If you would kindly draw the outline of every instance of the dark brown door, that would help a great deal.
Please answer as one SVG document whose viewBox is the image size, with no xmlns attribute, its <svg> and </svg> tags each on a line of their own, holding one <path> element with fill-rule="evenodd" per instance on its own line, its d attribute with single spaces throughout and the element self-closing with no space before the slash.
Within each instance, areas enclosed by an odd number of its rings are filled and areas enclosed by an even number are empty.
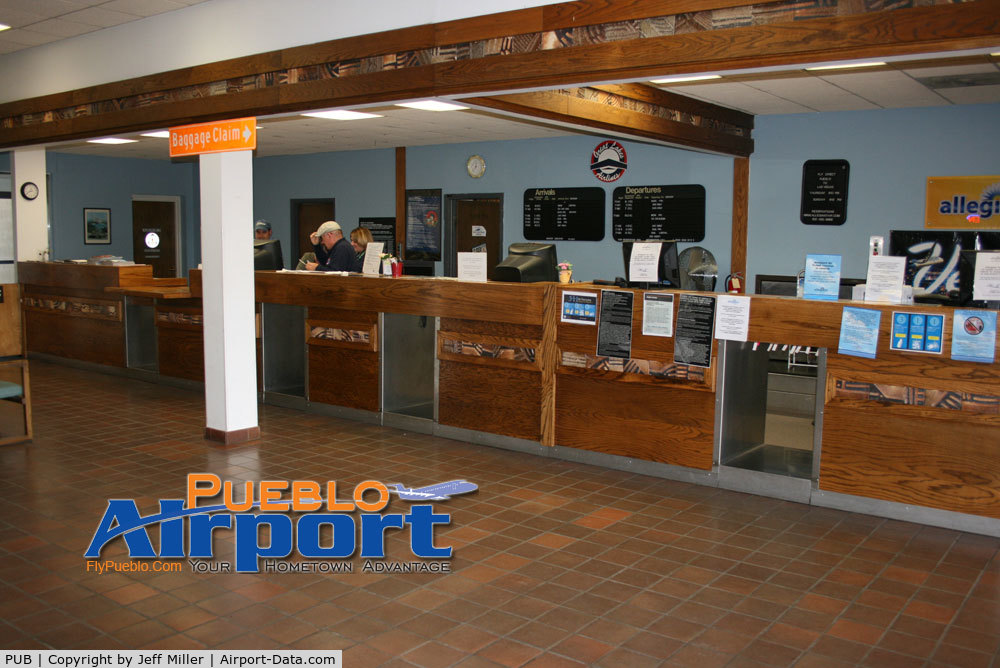
<svg viewBox="0 0 1000 668">
<path fill-rule="evenodd" d="M 488 276 L 489 280 L 494 280 L 495 266 L 501 261 L 502 227 L 502 211 L 500 199 L 496 198 L 458 199 L 454 201 L 454 235 L 456 252 L 485 252 L 487 256 Z"/>
<path fill-rule="evenodd" d="M 152 265 L 154 278 L 178 277 L 176 221 L 176 203 L 172 201 L 132 201 L 133 238 L 133 256 L 135 263 Z"/>
<path fill-rule="evenodd" d="M 335 200 L 331 199 L 318 200 L 292 201 L 293 219 L 296 223 L 296 234 L 298 254 L 293 257 L 293 265 L 304 253 L 313 251 L 313 245 L 308 237 L 324 222 L 330 220 L 335 220 Z"/>
</svg>

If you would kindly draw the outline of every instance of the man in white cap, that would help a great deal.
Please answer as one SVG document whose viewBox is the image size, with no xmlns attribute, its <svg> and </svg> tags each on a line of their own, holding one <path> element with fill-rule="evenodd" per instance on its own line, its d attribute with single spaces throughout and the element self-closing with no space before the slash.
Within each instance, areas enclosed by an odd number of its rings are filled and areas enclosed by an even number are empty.
<svg viewBox="0 0 1000 668">
<path fill-rule="evenodd" d="M 353 248 L 349 242 L 344 239 L 340 225 L 334 221 L 325 221 L 309 238 L 313 242 L 316 255 L 320 262 L 310 262 L 306 264 L 306 269 L 312 271 L 348 271 L 359 272 L 361 268 Z"/>
</svg>

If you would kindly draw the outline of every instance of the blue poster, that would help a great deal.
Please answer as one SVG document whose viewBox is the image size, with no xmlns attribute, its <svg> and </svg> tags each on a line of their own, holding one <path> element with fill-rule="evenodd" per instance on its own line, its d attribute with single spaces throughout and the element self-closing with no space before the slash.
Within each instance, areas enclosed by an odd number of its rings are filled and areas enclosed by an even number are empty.
<svg viewBox="0 0 1000 668">
<path fill-rule="evenodd" d="M 881 315 L 881 311 L 851 307 L 844 307 L 842 315 L 842 320 L 838 353 L 875 359 L 876 355 Z"/>
<path fill-rule="evenodd" d="M 955 310 L 952 335 L 952 344 L 951 357 L 956 360 L 986 363 L 993 363 L 995 358 L 997 322 L 997 311 L 969 310 Z"/>
<path fill-rule="evenodd" d="M 828 300 L 838 300 L 839 292 L 841 269 L 841 255 L 815 255 L 809 254 L 806 258 L 804 281 L 804 290 L 803 297 L 807 299 Z"/>
<path fill-rule="evenodd" d="M 442 190 L 406 190 L 406 222 L 405 253 L 406 259 L 439 261 L 441 257 L 441 214 Z"/>
</svg>

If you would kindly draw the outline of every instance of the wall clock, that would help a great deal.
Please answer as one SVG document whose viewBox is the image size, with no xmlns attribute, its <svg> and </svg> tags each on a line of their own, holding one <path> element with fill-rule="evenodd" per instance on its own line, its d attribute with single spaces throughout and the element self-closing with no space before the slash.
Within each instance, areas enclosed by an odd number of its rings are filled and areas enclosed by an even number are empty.
<svg viewBox="0 0 1000 668">
<path fill-rule="evenodd" d="M 33 200 L 37 198 L 39 194 L 39 187 L 34 183 L 30 181 L 23 183 L 20 189 L 21 195 L 27 200 Z"/>
<path fill-rule="evenodd" d="M 479 155 L 474 155 L 468 158 L 466 166 L 469 176 L 473 178 L 478 178 L 482 177 L 486 169 L 486 164 L 484 158 Z"/>
</svg>

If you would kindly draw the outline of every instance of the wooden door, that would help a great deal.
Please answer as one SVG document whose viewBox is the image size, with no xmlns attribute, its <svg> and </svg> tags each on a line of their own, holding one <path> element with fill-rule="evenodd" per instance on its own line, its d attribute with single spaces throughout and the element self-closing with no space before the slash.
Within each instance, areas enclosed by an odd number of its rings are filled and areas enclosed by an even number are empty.
<svg viewBox="0 0 1000 668">
<path fill-rule="evenodd" d="M 138 264 L 148 264 L 153 266 L 153 276 L 158 278 L 175 277 L 179 275 L 177 254 L 178 244 L 176 225 L 176 201 L 146 201 L 134 200 L 132 204 L 133 238 L 133 259 Z"/>
<path fill-rule="evenodd" d="M 335 199 L 326 199 L 322 200 L 308 200 L 292 201 L 292 214 L 296 229 L 295 233 L 297 241 L 295 248 L 297 252 L 292 259 L 292 269 L 297 260 L 305 253 L 313 251 L 313 245 L 309 238 L 311 233 L 315 232 L 322 223 L 329 220 L 335 220 Z"/>
<path fill-rule="evenodd" d="M 463 198 L 454 200 L 454 240 L 455 252 L 485 252 L 487 256 L 488 276 L 489 280 L 495 280 L 495 268 L 502 258 L 502 208 L 500 198 Z M 453 258 L 452 266 L 457 266 L 457 261 Z"/>
</svg>

